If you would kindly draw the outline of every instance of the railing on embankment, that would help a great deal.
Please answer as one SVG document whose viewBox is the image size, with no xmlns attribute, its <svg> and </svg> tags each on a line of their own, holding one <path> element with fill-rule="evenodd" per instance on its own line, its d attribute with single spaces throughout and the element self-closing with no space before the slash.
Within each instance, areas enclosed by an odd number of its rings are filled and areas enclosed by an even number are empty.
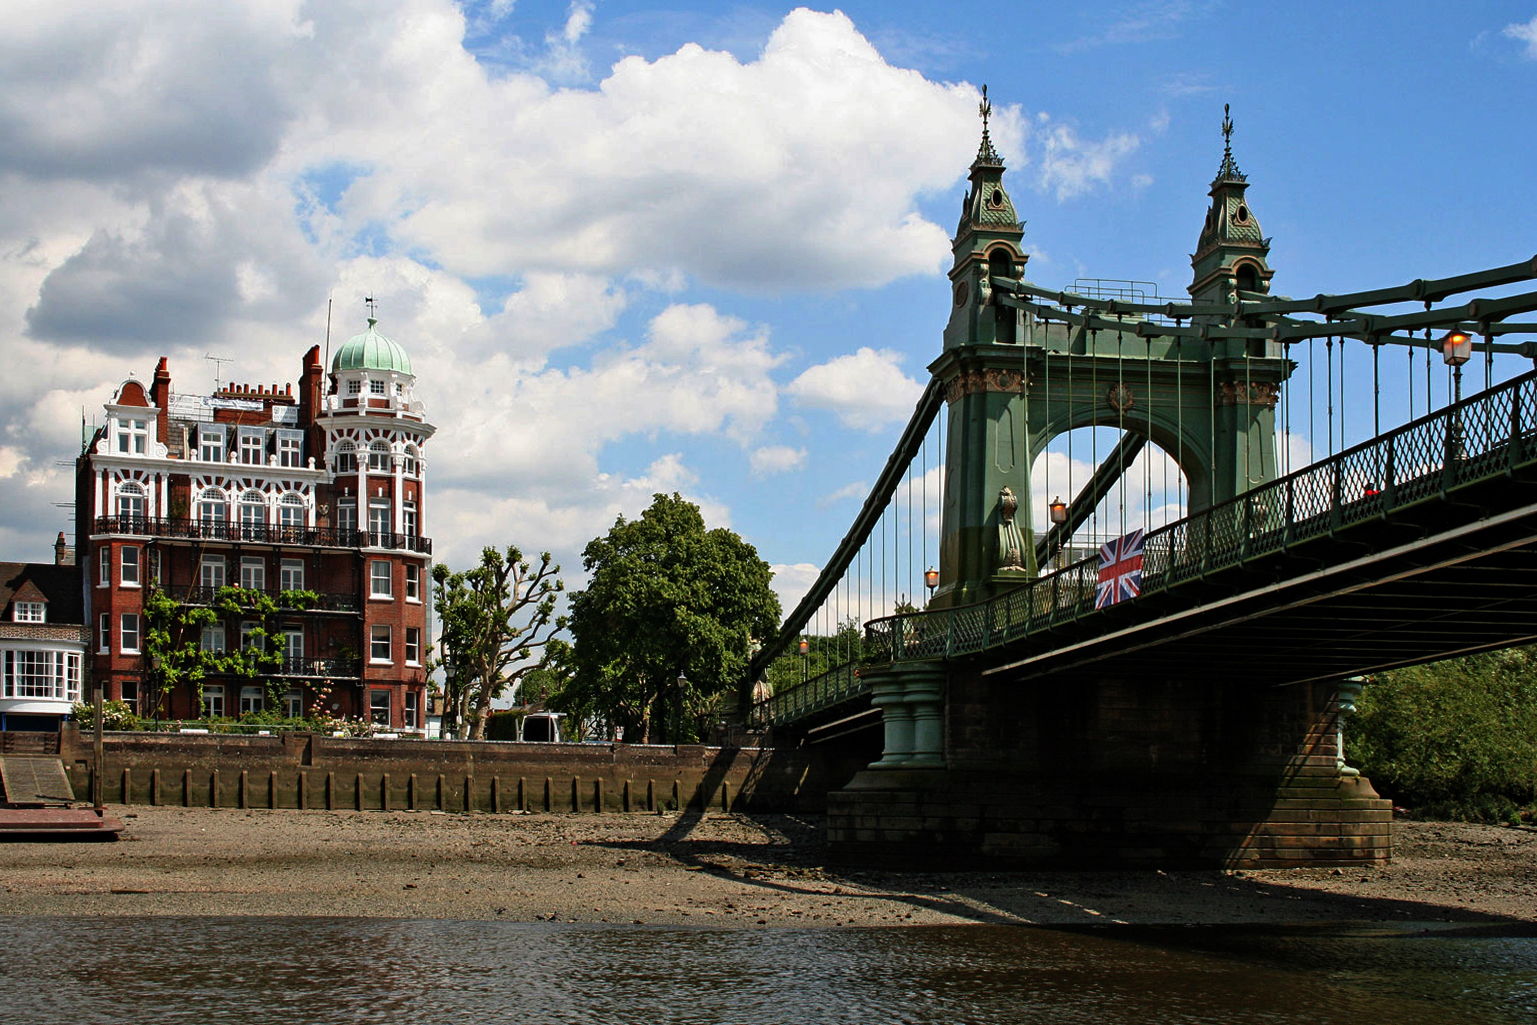
<svg viewBox="0 0 1537 1025">
<path fill-rule="evenodd" d="M 807 750 L 608 744 L 558 744 L 362 739 L 290 733 L 279 736 L 176 735 L 123 732 L 104 735 L 103 799 L 111 803 L 234 808 L 589 813 L 666 810 L 820 811 L 828 791 L 843 785 L 853 770 Z M 91 739 L 68 727 L 60 735 L 60 753 L 77 794 L 90 794 L 94 759 Z"/>
<path fill-rule="evenodd" d="M 1141 595 L 1157 593 L 1408 508 L 1537 464 L 1537 374 L 1536 370 L 1248 492 L 1242 496 L 1149 533 L 1145 539 Z M 866 625 L 861 662 L 870 665 L 974 656 L 1095 613 L 1098 561 L 1093 558 L 1077 562 L 982 603 L 875 619 Z M 784 724 L 851 699 L 869 690 L 853 665 L 842 666 L 757 704 L 752 720 L 759 725 Z"/>
</svg>

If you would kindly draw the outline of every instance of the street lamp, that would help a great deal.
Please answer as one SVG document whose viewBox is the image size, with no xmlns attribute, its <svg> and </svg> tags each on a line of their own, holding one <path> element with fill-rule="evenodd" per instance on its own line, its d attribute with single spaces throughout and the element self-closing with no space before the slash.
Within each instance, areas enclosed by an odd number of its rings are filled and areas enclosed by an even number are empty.
<svg viewBox="0 0 1537 1025">
<path fill-rule="evenodd" d="M 1454 382 L 1454 406 L 1461 403 L 1462 396 L 1462 365 L 1470 360 L 1472 353 L 1472 336 L 1454 327 L 1443 338 L 1441 342 L 1444 363 L 1453 368 Z M 1454 410 L 1448 432 L 1448 442 L 1454 455 L 1461 456 L 1462 450 L 1460 412 Z"/>
<path fill-rule="evenodd" d="M 929 567 L 924 574 L 924 582 L 929 591 L 932 593 L 939 583 L 939 573 L 936 568 Z"/>
<path fill-rule="evenodd" d="M 1068 511 L 1067 504 L 1057 496 L 1048 504 L 1049 519 L 1054 528 L 1053 533 L 1057 534 L 1057 553 L 1059 557 L 1063 550 L 1065 539 L 1061 535 L 1060 528 L 1068 522 Z"/>
<path fill-rule="evenodd" d="M 809 640 L 803 636 L 799 642 L 798 647 L 799 653 L 802 658 L 803 669 L 802 678 L 803 684 L 809 677 Z"/>
</svg>

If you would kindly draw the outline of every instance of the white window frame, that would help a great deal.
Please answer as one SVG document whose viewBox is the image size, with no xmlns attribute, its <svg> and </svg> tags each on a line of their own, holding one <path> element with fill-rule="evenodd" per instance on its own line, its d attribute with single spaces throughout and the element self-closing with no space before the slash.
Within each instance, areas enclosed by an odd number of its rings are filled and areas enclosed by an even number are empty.
<svg viewBox="0 0 1537 1025">
<path fill-rule="evenodd" d="M 278 503 L 279 519 L 279 526 L 290 529 L 301 529 L 305 527 L 307 518 L 303 498 L 295 492 L 289 492 L 281 496 Z"/>
<path fill-rule="evenodd" d="M 369 534 L 380 538 L 389 537 L 393 532 L 391 501 L 387 498 L 371 498 L 368 504 L 369 526 Z"/>
<path fill-rule="evenodd" d="M 228 578 L 226 561 L 224 555 L 204 555 L 199 566 L 199 586 L 214 591 L 226 586 Z"/>
<path fill-rule="evenodd" d="M 348 498 L 337 500 L 337 530 L 357 532 L 357 504 L 355 499 Z"/>
<path fill-rule="evenodd" d="M 225 461 L 226 432 L 222 426 L 199 426 L 198 431 L 198 457 L 199 461 L 221 463 Z"/>
<path fill-rule="evenodd" d="M 225 689 L 223 685 L 203 685 L 203 707 L 205 719 L 223 718 L 225 711 Z"/>
<path fill-rule="evenodd" d="M 247 590 L 260 591 L 265 591 L 265 579 L 266 559 L 261 557 L 242 556 L 240 566 L 240 587 Z"/>
<path fill-rule="evenodd" d="M 375 441 L 368 446 L 368 469 L 372 472 L 386 472 L 390 470 L 391 455 L 388 443 L 381 441 Z"/>
<path fill-rule="evenodd" d="M 46 622 L 46 602 L 18 601 L 13 604 L 13 622 L 42 624 Z"/>
<path fill-rule="evenodd" d="M 243 465 L 253 465 L 258 466 L 265 465 L 265 432 L 259 429 L 242 428 L 238 429 L 238 462 Z"/>
<path fill-rule="evenodd" d="M 289 689 L 283 697 L 285 716 L 291 719 L 303 718 L 304 694 L 302 689 Z"/>
<path fill-rule="evenodd" d="M 393 563 L 388 560 L 370 560 L 370 599 L 393 599 Z"/>
<path fill-rule="evenodd" d="M 142 640 L 142 635 L 140 625 L 140 617 L 138 613 L 126 612 L 119 615 L 120 652 L 124 654 L 139 654 L 140 650 L 139 646 Z"/>
<path fill-rule="evenodd" d="M 129 418 L 118 421 L 117 437 L 118 441 L 117 453 L 122 454 L 145 454 L 147 450 L 148 424 L 147 420 Z"/>
<path fill-rule="evenodd" d="M 357 380 L 351 380 L 347 382 L 347 395 L 352 396 L 358 396 L 361 392 L 361 382 Z"/>
<path fill-rule="evenodd" d="M 280 467 L 291 468 L 298 468 L 302 466 L 302 434 L 298 432 L 278 431 L 276 435 L 277 460 Z"/>
<path fill-rule="evenodd" d="M 419 536 L 419 527 L 416 502 L 407 499 L 402 505 L 401 532 L 409 537 Z"/>
<path fill-rule="evenodd" d="M 305 648 L 303 627 L 284 627 L 283 632 L 283 657 L 286 669 L 301 662 L 304 658 Z"/>
<path fill-rule="evenodd" d="M 103 611 L 99 614 L 98 627 L 98 653 L 110 653 L 111 628 L 111 614 Z"/>
<path fill-rule="evenodd" d="M 199 496 L 197 508 L 197 518 L 200 523 L 215 524 L 223 524 L 228 522 L 229 500 L 227 495 L 215 488 L 208 488 Z"/>
<path fill-rule="evenodd" d="M 111 586 L 111 550 L 110 545 L 104 545 L 98 549 L 98 561 L 99 571 L 97 587 Z"/>
<path fill-rule="evenodd" d="M 129 588 L 139 588 L 142 582 L 141 563 L 141 548 L 137 545 L 123 545 L 120 550 L 120 585 Z"/>
<path fill-rule="evenodd" d="M 387 396 L 387 382 L 381 379 L 374 379 L 370 381 L 370 396 Z"/>
<path fill-rule="evenodd" d="M 205 652 L 213 652 L 222 653 L 227 652 L 227 638 L 225 624 L 221 622 L 207 625 L 203 627 L 200 639 L 200 649 Z"/>
<path fill-rule="evenodd" d="M 405 601 L 420 603 L 421 599 L 420 579 L 422 567 L 418 564 L 409 562 L 404 565 L 405 575 Z"/>
<path fill-rule="evenodd" d="M 419 627 L 404 627 L 404 649 L 405 663 L 409 666 L 417 666 L 421 664 L 420 658 L 421 652 L 421 632 Z"/>
<path fill-rule="evenodd" d="M 355 474 L 357 470 L 357 450 L 355 444 L 350 441 L 342 441 L 337 447 L 334 458 L 336 474 Z"/>
<path fill-rule="evenodd" d="M 393 644 L 392 627 L 388 624 L 373 624 L 370 628 L 369 653 L 370 664 L 388 665 L 393 664 Z M 381 646 L 385 657 L 378 657 Z"/>
<path fill-rule="evenodd" d="M 280 589 L 285 591 L 304 590 L 304 560 L 297 558 L 282 558 L 280 564 Z"/>
<path fill-rule="evenodd" d="M 131 521 L 130 526 L 142 523 L 146 515 L 147 500 L 144 488 L 136 482 L 128 481 L 117 485 L 116 506 L 118 519 Z M 120 524 L 120 529 L 130 530 Z"/>
</svg>

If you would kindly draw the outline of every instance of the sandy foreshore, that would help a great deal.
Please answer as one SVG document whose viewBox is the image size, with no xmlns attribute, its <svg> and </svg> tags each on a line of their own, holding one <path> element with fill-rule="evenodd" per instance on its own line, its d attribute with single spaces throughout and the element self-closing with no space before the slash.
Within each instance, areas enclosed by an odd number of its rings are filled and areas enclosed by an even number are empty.
<svg viewBox="0 0 1537 1025">
<path fill-rule="evenodd" d="M 797 816 L 477 815 L 112 807 L 128 828 L 119 842 L 78 844 L 11 842 L 0 844 L 0 915 L 286 915 L 668 924 L 714 927 L 857 926 L 978 923 L 1098 924 L 1412 923 L 1537 923 L 1537 831 L 1461 824 L 1396 822 L 1394 864 L 1381 869 L 1264 871 L 917 874 L 854 871 L 827 866 L 817 819 Z"/>
</svg>

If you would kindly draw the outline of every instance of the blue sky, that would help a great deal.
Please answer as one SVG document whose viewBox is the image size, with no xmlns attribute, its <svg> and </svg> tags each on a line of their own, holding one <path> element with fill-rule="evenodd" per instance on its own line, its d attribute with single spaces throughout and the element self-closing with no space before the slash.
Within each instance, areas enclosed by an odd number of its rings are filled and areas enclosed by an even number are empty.
<svg viewBox="0 0 1537 1025">
<path fill-rule="evenodd" d="M 978 134 L 976 91 L 986 83 L 1035 282 L 1062 288 L 1081 276 L 1146 279 L 1179 298 L 1221 150 L 1222 104 L 1233 105 L 1235 157 L 1252 182 L 1249 201 L 1272 242 L 1273 290 L 1292 295 L 1351 290 L 1515 262 L 1537 253 L 1530 116 L 1537 80 L 1537 3 L 1017 3 L 987 7 L 881 2 L 816 9 L 750 4 L 407 0 L 211 4 L 169 2 L 137 5 L 9 4 L 0 13 L 0 340 L 8 366 L 0 441 L 0 547 L 12 559 L 42 558 L 66 516 L 81 407 L 91 416 L 129 372 L 146 378 L 162 353 L 185 391 L 211 386 L 210 352 L 235 358 L 234 380 L 293 380 L 302 351 L 324 337 L 326 298 L 335 297 L 337 336 L 362 328 L 364 294 L 379 298 L 381 327 L 411 352 L 438 436 L 429 448 L 427 529 L 448 561 L 462 565 L 488 542 L 554 549 L 576 584 L 579 548 L 620 514 L 637 515 L 654 490 L 680 490 L 782 567 L 787 599 L 844 535 L 859 499 L 832 497 L 877 474 L 915 400 L 947 313 L 947 248 Z"/>
</svg>

